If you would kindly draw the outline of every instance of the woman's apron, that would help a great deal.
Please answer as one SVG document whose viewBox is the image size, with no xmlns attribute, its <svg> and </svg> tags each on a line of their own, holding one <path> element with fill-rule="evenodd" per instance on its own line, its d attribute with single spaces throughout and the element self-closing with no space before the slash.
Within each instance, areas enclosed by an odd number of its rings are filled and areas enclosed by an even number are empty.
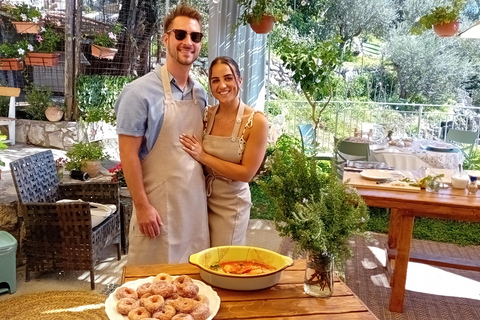
<svg viewBox="0 0 480 320">
<path fill-rule="evenodd" d="M 220 175 L 210 168 L 206 166 L 205 170 L 206 174 L 208 213 L 211 246 L 236 245 L 244 245 L 246 241 L 246 235 L 250 216 L 251 198 L 249 184 L 245 182 L 232 180 Z M 241 101 L 237 114 L 235 124 L 230 137 L 210 135 L 213 125 L 215 115 L 218 109 L 218 105 L 207 123 L 203 143 L 205 152 L 224 160 L 240 164 L 243 156 L 240 147 L 242 133 L 241 126 L 245 105 Z"/>
<path fill-rule="evenodd" d="M 161 131 L 153 148 L 142 162 L 143 181 L 147 196 L 151 205 L 156 208 L 161 217 L 163 224 L 161 228 L 160 235 L 155 238 L 150 238 L 141 233 L 137 221 L 135 207 L 132 215 L 130 228 L 128 265 L 164 263 L 187 263 L 189 255 L 210 247 L 205 184 L 202 165 L 183 150 L 179 138 L 182 133 L 193 134 L 201 138 L 203 127 L 203 108 L 196 99 L 195 92 L 193 90 L 193 100 L 173 100 L 168 72 L 165 65 L 161 69 L 161 74 L 156 74 L 162 79 L 165 95 L 165 112 Z"/>
</svg>

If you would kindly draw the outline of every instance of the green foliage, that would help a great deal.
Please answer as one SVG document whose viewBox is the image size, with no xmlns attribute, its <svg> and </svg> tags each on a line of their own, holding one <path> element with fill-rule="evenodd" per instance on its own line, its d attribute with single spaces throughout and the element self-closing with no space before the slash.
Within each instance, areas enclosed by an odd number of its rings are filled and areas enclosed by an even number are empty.
<svg viewBox="0 0 480 320">
<path fill-rule="evenodd" d="M 7 147 L 7 145 L 1 141 L 7 140 L 6 139 L 6 135 L 0 135 L 0 150 L 6 149 Z M 0 158 L 0 166 L 5 166 L 5 164 Z"/>
<path fill-rule="evenodd" d="M 466 170 L 480 170 L 480 151 L 478 147 L 479 146 L 475 146 L 471 154 L 466 154 L 465 157 L 463 164 L 463 168 Z"/>
<path fill-rule="evenodd" d="M 0 96 L 0 117 L 8 117 L 9 106 L 10 98 L 5 96 Z"/>
<path fill-rule="evenodd" d="M 103 146 L 97 142 L 90 142 L 86 143 L 80 142 L 74 144 L 71 150 L 67 151 L 66 155 L 69 159 L 69 161 L 66 165 L 65 168 L 70 171 L 75 169 L 80 171 L 80 167 L 87 161 L 94 161 L 106 159 L 109 155 L 103 152 Z"/>
<path fill-rule="evenodd" d="M 275 214 L 274 219 L 277 229 L 282 236 L 289 236 L 296 242 L 301 249 L 322 253 L 327 252 L 335 257 L 336 262 L 340 265 L 352 254 L 347 241 L 351 236 L 361 230 L 368 219 L 367 207 L 362 199 L 353 189 L 338 181 L 334 173 L 327 174 L 321 170 L 314 161 L 310 161 L 294 146 L 285 144 L 285 150 L 276 149 L 272 158 L 272 174 L 270 179 L 258 182 L 263 191 L 275 205 Z"/>
<path fill-rule="evenodd" d="M 435 25 L 449 23 L 455 21 L 459 19 L 460 12 L 466 0 L 452 0 L 452 6 L 438 6 L 430 10 L 430 12 L 424 15 L 411 27 L 410 32 L 415 35 L 419 35 L 431 28 Z"/>
<path fill-rule="evenodd" d="M 8 5 L 8 3 L 6 8 L 8 13 L 11 15 L 13 20 L 16 21 L 22 21 L 39 22 L 39 21 L 42 16 L 42 14 L 40 10 L 33 6 L 31 6 L 25 3 L 21 3 L 23 4 L 15 5 Z"/>
<path fill-rule="evenodd" d="M 29 44 L 27 40 L 26 39 L 22 39 L 17 41 L 11 42 L 3 42 L 0 46 L 0 57 L 7 58 L 24 58 L 24 56 L 28 53 L 29 49 Z"/>
<path fill-rule="evenodd" d="M 83 119 L 87 122 L 91 122 L 104 121 L 113 125 L 115 121 L 115 115 L 113 109 L 114 104 L 124 86 L 135 79 L 135 77 L 127 76 L 113 76 L 95 75 L 91 76 L 87 75 L 82 75 L 77 78 L 77 95 L 78 107 L 82 112 Z"/>
<path fill-rule="evenodd" d="M 95 33 L 93 43 L 100 46 L 104 47 L 108 47 L 110 48 L 115 47 L 115 46 L 117 42 L 117 38 L 121 32 L 123 27 L 121 23 L 114 23 L 109 30 L 99 31 Z"/>
<path fill-rule="evenodd" d="M 56 31 L 53 27 L 47 26 L 44 31 L 37 35 L 36 38 L 38 45 L 35 51 L 41 53 L 51 53 L 56 52 L 63 39 L 62 35 Z"/>
<path fill-rule="evenodd" d="M 26 92 L 26 96 L 25 98 L 28 103 L 29 104 L 25 107 L 25 111 L 31 119 L 36 120 L 46 120 L 45 112 L 48 107 L 53 105 L 51 98 L 53 93 L 47 89 L 37 85 L 35 83 L 31 83 L 25 90 Z"/>
<path fill-rule="evenodd" d="M 238 25 L 246 25 L 251 22 L 259 22 L 264 15 L 269 15 L 274 17 L 276 22 L 277 21 L 283 20 L 283 16 L 288 12 L 287 5 L 287 0 L 238 0 L 237 3 L 241 6 L 244 11 L 243 12 L 238 19 Z"/>
</svg>

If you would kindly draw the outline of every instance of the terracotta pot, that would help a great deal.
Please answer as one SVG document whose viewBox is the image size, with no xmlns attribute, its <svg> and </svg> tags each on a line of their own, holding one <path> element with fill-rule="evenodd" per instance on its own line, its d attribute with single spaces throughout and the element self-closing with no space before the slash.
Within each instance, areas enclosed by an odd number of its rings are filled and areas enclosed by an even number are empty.
<svg viewBox="0 0 480 320">
<path fill-rule="evenodd" d="M 114 60 L 113 59 L 118 50 L 114 48 L 112 48 L 104 47 L 93 44 L 91 45 L 92 55 L 99 58 L 101 58 L 110 60 Z"/>
<path fill-rule="evenodd" d="M 49 107 L 45 110 L 45 114 L 48 120 L 54 122 L 56 122 L 62 119 L 63 117 L 64 112 L 57 107 L 58 106 L 52 106 L 54 107 Z"/>
<path fill-rule="evenodd" d="M 23 68 L 23 61 L 17 58 L 0 58 L 0 70 L 22 70 Z"/>
<path fill-rule="evenodd" d="M 16 21 L 12 21 L 12 23 L 15 27 L 18 33 L 31 33 L 36 34 L 41 32 L 41 28 L 45 25 L 43 21 L 37 23 L 31 22 Z"/>
<path fill-rule="evenodd" d="M 251 27 L 253 31 L 254 31 L 258 34 L 266 34 L 270 32 L 273 28 L 274 24 L 274 16 L 264 15 L 261 20 L 257 23 L 249 21 Z"/>
<path fill-rule="evenodd" d="M 443 37 L 449 37 L 453 36 L 458 32 L 459 26 L 459 22 L 457 21 L 453 21 L 453 22 L 436 25 L 433 26 L 434 31 L 438 36 Z"/>
<path fill-rule="evenodd" d="M 81 166 L 80 170 L 84 172 L 88 173 L 91 178 L 98 176 L 100 173 L 101 165 L 101 161 L 92 161 L 88 160 Z"/>
<path fill-rule="evenodd" d="M 60 55 L 59 53 L 37 53 L 29 52 L 25 58 L 25 62 L 27 65 L 36 66 L 57 66 L 58 64 L 59 59 Z"/>
</svg>

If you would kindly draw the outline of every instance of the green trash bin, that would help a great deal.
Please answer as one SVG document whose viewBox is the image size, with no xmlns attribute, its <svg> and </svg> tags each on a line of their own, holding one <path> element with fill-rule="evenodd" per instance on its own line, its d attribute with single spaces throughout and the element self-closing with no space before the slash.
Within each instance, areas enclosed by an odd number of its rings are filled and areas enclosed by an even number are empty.
<svg viewBox="0 0 480 320">
<path fill-rule="evenodd" d="M 9 291 L 11 295 L 16 292 L 16 257 L 17 241 L 12 235 L 5 231 L 0 231 L 0 293 Z"/>
</svg>

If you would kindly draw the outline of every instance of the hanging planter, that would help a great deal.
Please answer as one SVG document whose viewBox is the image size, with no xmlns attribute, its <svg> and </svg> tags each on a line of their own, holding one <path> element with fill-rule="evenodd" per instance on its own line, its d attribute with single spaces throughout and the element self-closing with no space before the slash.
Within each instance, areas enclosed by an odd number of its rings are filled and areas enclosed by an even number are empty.
<svg viewBox="0 0 480 320">
<path fill-rule="evenodd" d="M 118 50 L 114 48 L 103 47 L 98 45 L 92 44 L 91 47 L 91 52 L 93 56 L 103 59 L 113 60 L 114 57 Z"/>
<path fill-rule="evenodd" d="M 30 33 L 37 34 L 41 32 L 41 28 L 45 25 L 43 21 L 37 23 L 33 22 L 16 21 L 12 21 L 12 24 L 15 26 L 17 33 Z"/>
<path fill-rule="evenodd" d="M 273 16 L 269 15 L 263 15 L 259 22 L 254 22 L 251 20 L 249 21 L 250 27 L 251 25 L 252 30 L 258 34 L 266 34 L 270 32 L 273 29 L 275 20 Z"/>
<path fill-rule="evenodd" d="M 18 58 L 0 58 L 0 70 L 10 70 L 15 71 L 24 69 L 23 68 L 23 61 Z"/>
<path fill-rule="evenodd" d="M 35 66 L 50 66 L 48 67 L 56 66 L 59 64 L 58 63 L 60 55 L 59 53 L 38 53 L 30 52 L 25 56 L 25 61 L 26 65 Z"/>
<path fill-rule="evenodd" d="M 457 21 L 452 21 L 452 22 L 434 25 L 433 27 L 434 31 L 438 36 L 443 37 L 449 37 L 453 36 L 458 33 L 459 27 L 459 22 Z"/>
</svg>

